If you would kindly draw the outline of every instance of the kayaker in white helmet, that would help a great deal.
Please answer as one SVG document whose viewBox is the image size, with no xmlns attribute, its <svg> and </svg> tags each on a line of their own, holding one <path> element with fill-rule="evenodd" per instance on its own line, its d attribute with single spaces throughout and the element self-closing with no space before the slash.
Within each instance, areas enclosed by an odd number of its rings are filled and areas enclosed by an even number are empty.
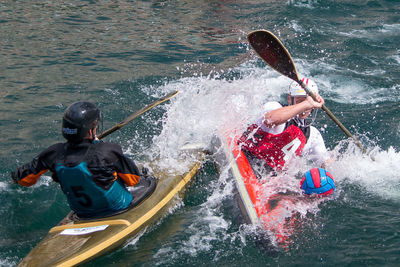
<svg viewBox="0 0 400 267">
<path fill-rule="evenodd" d="M 315 119 L 317 111 L 324 103 L 324 99 L 318 94 L 318 87 L 315 82 L 308 78 L 301 79 L 316 96 L 316 101 L 311 97 L 307 95 L 303 88 L 296 82 L 290 84 L 287 98 L 288 106 L 275 101 L 269 102 L 265 104 L 265 115 L 257 120 L 254 124 L 250 125 L 246 131 L 239 140 L 242 149 L 247 155 L 263 160 L 267 163 L 266 167 L 271 170 L 282 170 L 287 162 L 294 156 L 307 155 L 309 158 L 317 163 L 318 167 L 325 167 L 325 163 L 328 159 L 327 150 L 321 134 L 315 127 L 311 126 Z"/>
</svg>

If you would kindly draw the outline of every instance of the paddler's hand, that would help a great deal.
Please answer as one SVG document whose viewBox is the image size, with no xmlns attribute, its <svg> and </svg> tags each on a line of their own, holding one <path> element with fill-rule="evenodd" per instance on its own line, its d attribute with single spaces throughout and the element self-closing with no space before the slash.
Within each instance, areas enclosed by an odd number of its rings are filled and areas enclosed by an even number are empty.
<svg viewBox="0 0 400 267">
<path fill-rule="evenodd" d="M 149 174 L 149 172 L 148 168 L 144 167 L 142 167 L 142 171 L 140 172 L 142 172 L 142 176 L 148 176 Z"/>
<path fill-rule="evenodd" d="M 315 93 L 316 99 L 316 101 L 314 101 L 314 100 L 311 96 L 307 96 L 307 101 L 310 105 L 310 108 L 321 108 L 324 103 L 325 103 L 323 98 L 317 93 L 316 95 Z"/>
<path fill-rule="evenodd" d="M 18 183 L 18 179 L 16 178 L 18 178 L 15 172 L 11 172 L 11 177 L 13 181 L 13 182 L 11 183 L 16 184 Z"/>
</svg>

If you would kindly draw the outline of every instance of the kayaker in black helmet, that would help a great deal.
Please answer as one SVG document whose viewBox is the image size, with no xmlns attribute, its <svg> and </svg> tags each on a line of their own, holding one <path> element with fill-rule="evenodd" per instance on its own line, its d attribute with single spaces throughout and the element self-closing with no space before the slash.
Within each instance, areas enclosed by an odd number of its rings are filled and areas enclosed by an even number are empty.
<svg viewBox="0 0 400 267">
<path fill-rule="evenodd" d="M 91 102 L 81 101 L 72 104 L 65 110 L 62 123 L 62 134 L 68 142 L 54 144 L 42 152 L 29 163 L 22 166 L 12 173 L 12 177 L 15 182 L 23 186 L 31 186 L 37 182 L 40 176 L 48 171 L 51 171 L 53 180 L 59 183 L 66 196 L 71 209 L 81 218 L 86 218 L 102 216 L 106 216 L 125 209 L 131 204 L 132 196 L 125 186 L 135 186 L 140 181 L 140 173 L 135 163 L 124 155 L 120 146 L 113 143 L 99 141 L 96 136 L 96 130 L 101 120 L 100 110 Z"/>
</svg>

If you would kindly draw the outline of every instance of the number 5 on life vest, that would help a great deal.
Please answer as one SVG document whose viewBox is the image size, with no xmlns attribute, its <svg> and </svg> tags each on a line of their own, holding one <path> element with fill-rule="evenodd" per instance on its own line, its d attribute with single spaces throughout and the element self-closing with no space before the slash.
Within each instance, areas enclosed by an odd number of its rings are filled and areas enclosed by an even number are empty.
<svg viewBox="0 0 400 267">
<path fill-rule="evenodd" d="M 289 143 L 283 147 L 282 146 L 282 151 L 284 154 L 285 155 L 283 159 L 286 161 L 287 161 L 292 158 L 292 157 L 301 144 L 301 141 L 297 138 L 296 138 Z"/>
</svg>

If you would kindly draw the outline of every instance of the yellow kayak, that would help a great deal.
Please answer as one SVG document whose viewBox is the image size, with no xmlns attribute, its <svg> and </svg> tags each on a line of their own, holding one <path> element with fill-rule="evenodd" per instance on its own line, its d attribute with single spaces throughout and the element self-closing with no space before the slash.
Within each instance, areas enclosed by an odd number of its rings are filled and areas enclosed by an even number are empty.
<svg viewBox="0 0 400 267">
<path fill-rule="evenodd" d="M 18 266 L 74 266 L 90 260 L 116 248 L 134 237 L 149 225 L 164 215 L 172 203 L 175 196 L 182 191 L 182 190 L 199 170 L 204 155 L 200 152 L 197 157 L 189 164 L 186 172 L 171 174 L 164 170 L 153 170 L 153 175 L 159 179 L 142 179 L 145 180 L 133 188 L 134 203 L 128 210 L 116 215 L 104 218 L 94 219 L 80 219 L 71 212 L 56 226 L 51 229 L 47 235 L 22 261 Z"/>
</svg>

